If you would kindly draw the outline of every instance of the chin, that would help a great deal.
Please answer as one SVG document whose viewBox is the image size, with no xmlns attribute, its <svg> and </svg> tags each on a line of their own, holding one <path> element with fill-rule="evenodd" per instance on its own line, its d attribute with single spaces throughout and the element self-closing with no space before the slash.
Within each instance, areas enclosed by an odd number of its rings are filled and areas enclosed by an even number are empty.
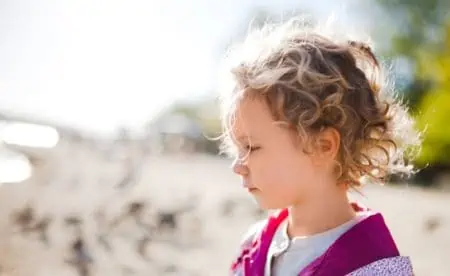
<svg viewBox="0 0 450 276">
<path fill-rule="evenodd" d="M 290 205 L 281 203 L 268 202 L 264 202 L 266 201 L 256 199 L 257 201 L 257 203 L 261 209 L 268 211 L 271 210 L 283 209 L 288 207 Z"/>
<path fill-rule="evenodd" d="M 257 204 L 260 208 L 260 209 L 268 211 L 273 210 L 283 209 L 288 207 L 292 204 L 284 200 L 271 200 L 264 197 L 264 195 L 258 192 L 251 192 L 252 195 Z"/>
</svg>

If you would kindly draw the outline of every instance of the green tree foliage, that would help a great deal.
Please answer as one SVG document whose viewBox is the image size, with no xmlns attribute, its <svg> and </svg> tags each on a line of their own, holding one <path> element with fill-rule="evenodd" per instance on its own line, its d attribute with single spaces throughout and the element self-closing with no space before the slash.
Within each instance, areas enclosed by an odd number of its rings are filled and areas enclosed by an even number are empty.
<svg viewBox="0 0 450 276">
<path fill-rule="evenodd" d="M 424 48 L 433 48 L 437 45 L 440 45 L 440 33 L 442 30 L 442 24 L 450 15 L 450 1 L 446 0 L 376 0 L 384 8 L 386 15 L 392 18 L 396 18 L 397 26 L 393 26 L 399 30 L 392 39 L 392 47 L 390 52 L 394 55 L 403 55 L 415 59 L 417 55 L 418 50 Z"/>
<path fill-rule="evenodd" d="M 444 36 L 442 38 L 442 44 L 439 51 L 432 52 L 425 49 L 421 50 L 419 55 L 417 73 L 419 77 L 429 80 L 432 84 L 430 88 L 425 94 L 419 104 L 417 117 L 418 127 L 425 130 L 422 152 L 418 162 L 425 164 L 430 164 L 439 163 L 450 164 L 450 129 L 450 122 L 449 118 L 450 112 L 450 21 L 446 24 Z"/>
<path fill-rule="evenodd" d="M 447 117 L 450 111 L 450 0 L 377 0 L 385 9 L 388 16 L 396 18 L 399 25 L 398 30 L 392 38 L 389 54 L 394 57 L 399 56 L 405 57 L 410 60 L 414 67 L 414 73 L 413 80 L 403 93 L 411 108 L 417 121 L 417 126 L 423 133 L 423 143 L 422 150 L 416 162 L 421 165 L 445 164 L 450 165 L 450 157 L 448 153 L 450 149 L 450 125 Z"/>
</svg>

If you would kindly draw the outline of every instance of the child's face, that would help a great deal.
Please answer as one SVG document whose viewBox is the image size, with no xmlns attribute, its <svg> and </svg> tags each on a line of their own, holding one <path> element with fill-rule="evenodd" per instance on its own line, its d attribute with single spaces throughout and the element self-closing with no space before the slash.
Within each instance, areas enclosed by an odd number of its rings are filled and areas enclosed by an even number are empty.
<svg viewBox="0 0 450 276">
<path fill-rule="evenodd" d="M 261 207 L 265 209 L 278 209 L 301 203 L 305 199 L 318 194 L 318 189 L 320 185 L 317 180 L 321 173 L 310 155 L 304 153 L 293 131 L 275 123 L 267 106 L 264 102 L 257 100 L 245 100 L 240 104 L 236 114 L 236 118 L 232 130 L 236 146 L 239 151 L 239 155 L 242 160 L 236 159 L 233 165 L 234 172 L 241 176 L 243 186 L 255 197 Z"/>
</svg>

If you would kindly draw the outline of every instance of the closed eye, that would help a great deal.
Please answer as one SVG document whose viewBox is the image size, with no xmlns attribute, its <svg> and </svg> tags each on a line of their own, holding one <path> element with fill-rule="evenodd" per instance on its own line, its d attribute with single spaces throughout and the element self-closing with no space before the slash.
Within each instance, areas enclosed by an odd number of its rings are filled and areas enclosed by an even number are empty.
<svg viewBox="0 0 450 276">
<path fill-rule="evenodd" d="M 262 148 L 259 146 L 246 146 L 246 150 L 249 152 L 253 152 L 258 150 Z"/>
</svg>

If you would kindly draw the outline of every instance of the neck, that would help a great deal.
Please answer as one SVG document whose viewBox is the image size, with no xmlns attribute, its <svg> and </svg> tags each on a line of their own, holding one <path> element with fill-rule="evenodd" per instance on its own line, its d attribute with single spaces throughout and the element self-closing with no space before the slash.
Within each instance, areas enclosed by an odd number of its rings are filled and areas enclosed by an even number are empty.
<svg viewBox="0 0 450 276">
<path fill-rule="evenodd" d="M 301 204 L 297 204 L 289 208 L 288 227 L 288 234 L 291 238 L 301 236 L 308 236 L 327 231 L 353 219 L 356 215 L 348 200 L 346 189 L 341 186 L 336 186 L 336 188 L 328 192 L 322 192 L 318 199 L 305 202 Z"/>
</svg>

